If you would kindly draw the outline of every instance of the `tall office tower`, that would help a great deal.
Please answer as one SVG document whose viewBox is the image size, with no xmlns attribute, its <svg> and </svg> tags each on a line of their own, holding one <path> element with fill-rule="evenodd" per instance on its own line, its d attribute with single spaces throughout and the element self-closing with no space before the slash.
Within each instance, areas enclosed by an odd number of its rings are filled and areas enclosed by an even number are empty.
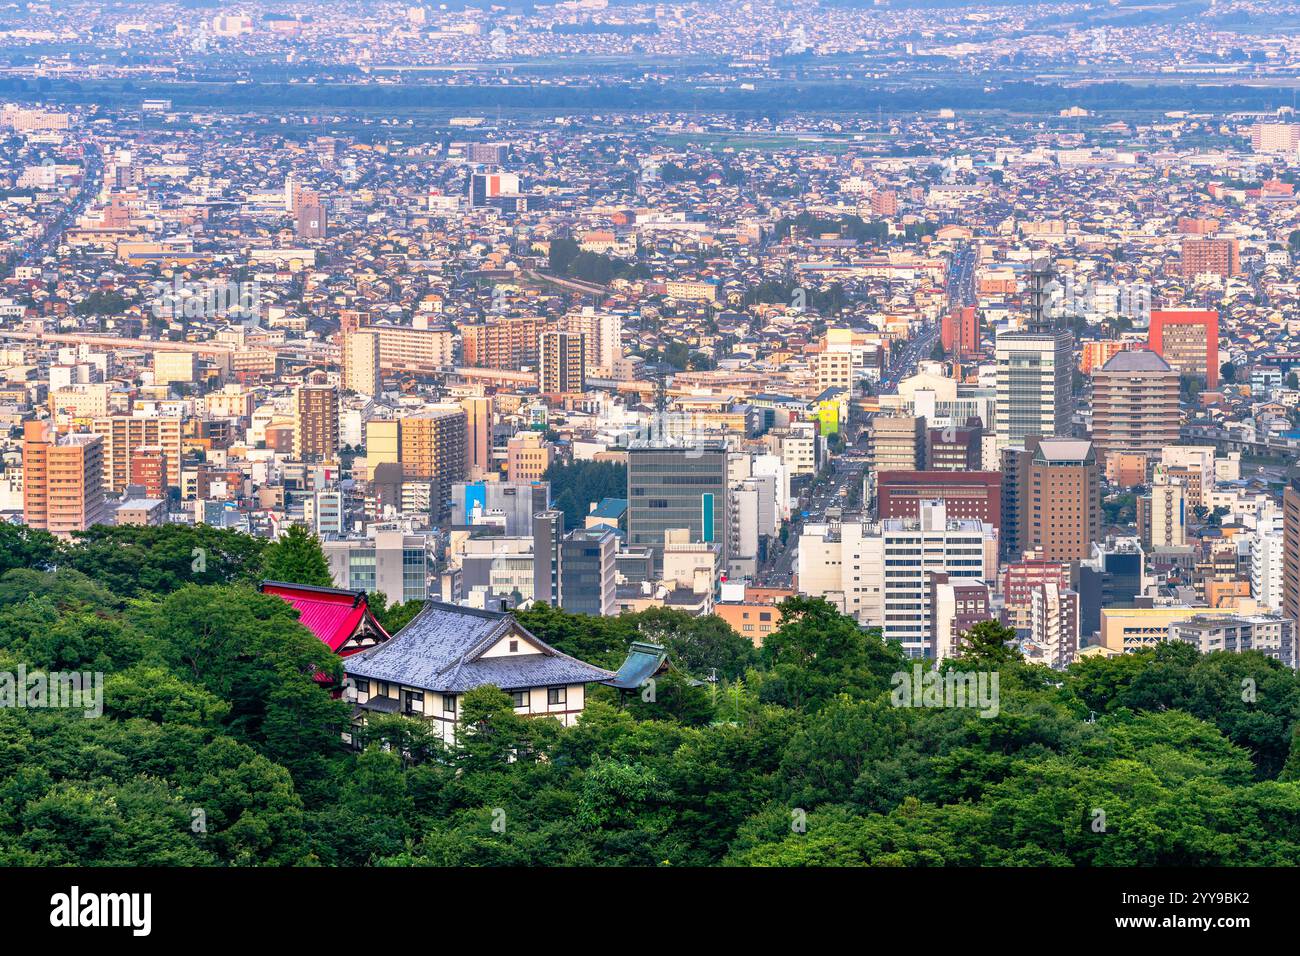
<svg viewBox="0 0 1300 956">
<path fill-rule="evenodd" d="M 728 537 L 727 517 L 728 457 L 725 442 L 704 441 L 692 446 L 670 447 L 651 442 L 633 442 L 628 450 L 628 542 L 631 546 L 650 548 L 656 568 L 662 568 L 665 530 L 687 529 L 692 543 L 701 542 L 725 548 Z"/>
<path fill-rule="evenodd" d="M 1289 474 L 1283 497 L 1283 560 L 1282 583 L 1282 611 L 1284 616 L 1300 622 L 1300 468 L 1293 466 Z"/>
<path fill-rule="evenodd" d="M 1075 591 L 1064 588 L 1056 581 L 1044 581 L 1031 591 L 1031 615 L 1030 638 L 1035 653 L 1031 659 L 1060 671 L 1069 666 L 1077 657 L 1080 634 L 1080 597 Z"/>
<path fill-rule="evenodd" d="M 959 307 L 944 315 L 941 321 L 941 343 L 948 356 L 958 359 L 979 353 L 980 335 L 977 309 L 973 306 Z"/>
<path fill-rule="evenodd" d="M 469 193 L 472 207 L 481 207 L 490 205 L 489 200 L 495 197 L 518 195 L 520 191 L 520 179 L 516 174 L 506 173 L 473 173 L 470 178 Z"/>
<path fill-rule="evenodd" d="M 295 209 L 295 222 L 296 236 L 301 239 L 317 240 L 327 238 L 327 214 L 319 194 L 313 192 L 303 191 L 300 196 Z"/>
<path fill-rule="evenodd" d="M 964 425 L 928 429 L 926 435 L 925 463 L 928 470 L 937 471 L 976 471 L 980 469 L 982 461 L 983 427 L 980 418 L 972 417 Z"/>
<path fill-rule="evenodd" d="M 918 416 L 890 416 L 878 415 L 871 420 L 868 431 L 868 462 L 866 472 L 867 483 L 866 496 L 869 502 L 874 501 L 878 495 L 879 474 L 894 471 L 918 472 L 926 467 L 925 456 L 926 441 L 925 430 L 925 418 Z"/>
<path fill-rule="evenodd" d="M 369 331 L 354 331 L 344 336 L 343 357 L 343 388 L 368 397 L 374 397 L 380 394 L 382 380 L 380 358 L 380 339 L 377 333 Z"/>
<path fill-rule="evenodd" d="M 1181 245 L 1181 271 L 1184 278 L 1194 278 L 1199 275 L 1211 274 L 1227 278 L 1241 273 L 1239 258 L 1238 243 L 1235 238 L 1185 238 Z"/>
<path fill-rule="evenodd" d="M 1258 516 L 1256 527 L 1250 536 L 1251 576 L 1252 595 L 1260 605 L 1271 610 L 1278 611 L 1282 609 L 1284 537 L 1283 515 L 1278 511 L 1265 515 Z"/>
<path fill-rule="evenodd" d="M 590 307 L 584 307 L 581 311 L 568 313 L 562 320 L 563 331 L 585 336 L 585 354 L 587 371 L 590 376 L 608 378 L 613 377 L 617 365 L 622 356 L 622 316 L 612 312 L 599 311 Z"/>
<path fill-rule="evenodd" d="M 179 416 L 148 417 L 129 415 L 114 415 L 91 420 L 91 432 L 103 438 L 104 469 L 103 476 L 106 490 L 120 494 L 131 481 L 131 458 L 141 448 L 161 448 L 165 464 L 165 482 L 167 487 L 180 487 L 183 440 L 183 419 Z"/>
<path fill-rule="evenodd" d="M 561 542 L 561 580 L 562 608 L 568 612 L 600 616 L 613 616 L 617 609 L 615 563 L 618 535 L 609 528 L 586 528 L 570 531 Z"/>
<path fill-rule="evenodd" d="M 995 532 L 990 526 L 977 520 L 948 518 L 944 502 L 922 502 L 917 519 L 885 519 L 880 524 L 880 534 L 883 538 L 883 635 L 887 641 L 899 641 L 905 653 L 913 657 L 934 657 L 935 649 L 931 641 L 932 623 L 929 576 L 936 572 L 945 574 L 954 582 L 987 582 L 993 577 L 995 562 Z"/>
<path fill-rule="evenodd" d="M 535 601 L 555 607 L 561 607 L 563 599 L 563 559 L 564 515 L 562 511 L 552 509 L 535 513 L 532 529 L 534 565 L 533 597 Z"/>
<path fill-rule="evenodd" d="M 24 424 L 23 457 L 23 500 L 24 522 L 30 527 L 63 536 L 109 522 L 110 514 L 104 499 L 104 477 L 103 438 L 97 435 L 81 433 L 58 437 L 48 421 L 29 421 Z"/>
<path fill-rule="evenodd" d="M 1093 373 L 1092 406 L 1092 439 L 1099 458 L 1104 460 L 1112 453 L 1143 453 L 1154 460 L 1165 446 L 1176 444 L 1180 436 L 1179 396 L 1180 392 L 1179 374 L 1156 352 L 1145 350 L 1120 351 Z"/>
<path fill-rule="evenodd" d="M 1073 336 L 1068 330 L 1003 333 L 995 341 L 996 370 L 996 441 L 999 449 L 1020 445 L 1029 436 L 1065 436 L 1069 434 L 1072 412 Z"/>
<path fill-rule="evenodd" d="M 1122 539 L 1106 546 L 1096 545 L 1091 557 L 1078 565 L 1078 588 L 1081 598 L 1081 635 L 1092 635 L 1100 629 L 1102 608 L 1132 606 L 1144 589 L 1145 571 L 1145 555 L 1136 539 Z"/>
<path fill-rule="evenodd" d="M 337 388 L 325 385 L 303 385 L 296 389 L 293 451 L 294 457 L 303 461 L 319 461 L 333 459 L 339 450 L 339 405 Z"/>
<path fill-rule="evenodd" d="M 468 477 L 472 480 L 480 479 L 492 470 L 493 428 L 493 399 L 489 396 L 470 396 L 460 399 L 459 403 L 466 414 L 467 438 L 467 457 Z"/>
<path fill-rule="evenodd" d="M 1092 444 L 1085 440 L 1029 437 L 1024 447 L 1005 450 L 1003 454 L 1003 536 L 1012 539 L 1003 552 L 1016 561 L 1029 551 L 1038 551 L 1040 557 L 1050 560 L 1080 561 L 1091 557 L 1093 545 L 1100 537 L 1101 523 L 1100 474 Z"/>
<path fill-rule="evenodd" d="M 1169 476 L 1162 466 L 1156 466 L 1149 494 L 1137 498 L 1138 510 L 1137 521 L 1143 546 L 1147 549 L 1167 547 L 1180 547 L 1185 544 L 1186 516 L 1186 505 L 1183 479 Z"/>
<path fill-rule="evenodd" d="M 399 419 L 399 453 L 404 479 L 428 480 L 431 484 L 431 512 L 436 518 L 445 515 L 450 508 L 453 483 L 465 480 L 467 472 L 467 415 L 460 407 L 445 407 Z"/>
<path fill-rule="evenodd" d="M 541 334 L 548 329 L 547 319 L 536 316 L 520 316 L 496 319 L 483 324 L 468 324 L 460 327 L 463 361 L 466 366 L 512 370 L 538 365 Z"/>
<path fill-rule="evenodd" d="M 1058 324 L 1051 302 L 1052 272 L 1048 261 L 1034 263 L 1027 277 L 1028 312 L 1021 331 L 999 334 L 995 341 L 996 385 L 995 435 L 997 449 L 1020 445 L 1027 436 L 1068 436 L 1073 412 L 1073 334 Z"/>
<path fill-rule="evenodd" d="M 541 355 L 539 379 L 539 391 L 545 395 L 572 393 L 580 393 L 586 390 L 585 377 L 586 367 L 585 336 L 580 333 L 549 331 L 541 335 Z"/>
<path fill-rule="evenodd" d="M 1213 310 L 1152 310 L 1150 318 L 1148 348 L 1159 355 L 1182 375 L 1202 378 L 1209 390 L 1217 387 L 1219 372 L 1218 353 L 1219 347 L 1218 312 Z"/>
</svg>

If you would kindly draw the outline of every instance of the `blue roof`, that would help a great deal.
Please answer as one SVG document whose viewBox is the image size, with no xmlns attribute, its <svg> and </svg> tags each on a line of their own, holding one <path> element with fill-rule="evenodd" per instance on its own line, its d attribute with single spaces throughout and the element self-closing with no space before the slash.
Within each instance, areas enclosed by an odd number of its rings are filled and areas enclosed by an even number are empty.
<svg viewBox="0 0 1300 956">
<path fill-rule="evenodd" d="M 628 510 L 628 499 L 621 498 L 605 497 L 599 502 L 594 509 L 589 512 L 588 517 L 619 519 Z"/>
<path fill-rule="evenodd" d="M 343 664 L 347 675 L 396 683 L 442 693 L 461 693 L 489 683 L 507 690 L 605 681 L 612 673 L 563 654 L 528 632 L 509 613 L 485 611 L 428 600 L 419 614 L 387 642 L 347 658 Z M 488 657 L 481 656 L 505 636 L 514 634 L 527 643 L 535 652 Z"/>
<path fill-rule="evenodd" d="M 644 642 L 633 642 L 629 647 L 629 655 L 614 676 L 603 683 L 622 689 L 632 689 L 640 687 L 664 665 L 667 655 L 665 649 L 661 646 Z"/>
</svg>

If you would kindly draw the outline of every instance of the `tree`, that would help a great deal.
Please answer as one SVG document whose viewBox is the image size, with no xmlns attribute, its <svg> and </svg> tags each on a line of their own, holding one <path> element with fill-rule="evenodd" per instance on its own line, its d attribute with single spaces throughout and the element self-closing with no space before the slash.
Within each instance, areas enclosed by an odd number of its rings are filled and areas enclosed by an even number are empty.
<svg viewBox="0 0 1300 956">
<path fill-rule="evenodd" d="M 263 579 L 305 585 L 323 587 L 333 587 L 333 581 L 319 539 L 303 526 L 295 524 L 290 526 L 280 538 L 266 548 L 263 554 L 261 567 Z"/>
<path fill-rule="evenodd" d="M 1017 636 L 1015 630 L 991 619 L 979 622 L 961 634 L 959 639 L 960 657 L 963 665 L 975 664 L 996 668 L 1022 659 L 1022 655 L 1012 644 Z"/>
</svg>

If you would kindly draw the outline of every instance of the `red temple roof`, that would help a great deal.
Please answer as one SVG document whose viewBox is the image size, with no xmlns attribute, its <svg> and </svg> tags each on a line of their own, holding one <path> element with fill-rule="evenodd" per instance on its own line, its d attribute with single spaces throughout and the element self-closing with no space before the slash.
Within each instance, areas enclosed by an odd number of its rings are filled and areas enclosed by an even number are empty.
<svg viewBox="0 0 1300 956">
<path fill-rule="evenodd" d="M 297 610 L 300 622 L 335 653 L 340 653 L 346 657 L 362 648 L 358 647 L 342 652 L 342 648 L 363 629 L 375 631 L 383 641 L 390 636 L 369 609 L 366 591 L 328 588 L 273 581 L 263 581 L 258 588 L 264 593 L 277 595 Z M 330 679 L 322 674 L 316 674 L 318 682 L 329 683 Z"/>
</svg>

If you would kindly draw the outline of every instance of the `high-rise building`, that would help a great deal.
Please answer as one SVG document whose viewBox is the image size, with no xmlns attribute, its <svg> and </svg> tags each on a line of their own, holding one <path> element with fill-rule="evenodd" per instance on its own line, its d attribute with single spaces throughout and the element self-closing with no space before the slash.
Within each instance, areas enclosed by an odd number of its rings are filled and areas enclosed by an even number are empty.
<svg viewBox="0 0 1300 956">
<path fill-rule="evenodd" d="M 433 535 L 409 534 L 389 526 L 371 525 L 369 537 L 322 541 L 322 545 L 335 587 L 383 593 L 391 605 L 408 601 L 424 601 L 431 597 L 428 582 L 434 563 L 432 559 Z"/>
<path fill-rule="evenodd" d="M 1186 542 L 1186 505 L 1183 479 L 1169 476 L 1162 466 L 1157 466 L 1149 493 L 1137 499 L 1137 521 L 1144 548 L 1149 551 L 1153 548 L 1182 547 Z"/>
<path fill-rule="evenodd" d="M 996 438 L 998 449 L 1019 445 L 1029 436 L 1068 436 L 1073 412 L 1073 336 L 1067 329 L 1053 331 L 1002 333 L 995 341 L 996 377 Z"/>
<path fill-rule="evenodd" d="M 1219 345 L 1218 312 L 1213 310 L 1152 310 L 1147 345 L 1183 376 L 1200 377 L 1208 389 L 1217 388 L 1219 372 L 1218 353 Z"/>
<path fill-rule="evenodd" d="M 1230 652 L 1257 651 L 1281 661 L 1285 666 L 1295 670 L 1300 664 L 1297 658 L 1296 621 L 1281 615 L 1199 615 L 1170 623 L 1169 639 L 1193 644 L 1203 654 L 1219 651 Z"/>
<path fill-rule="evenodd" d="M 691 543 L 712 544 L 724 550 L 728 539 L 727 519 L 728 459 L 726 446 L 723 442 L 705 441 L 692 446 L 667 446 L 649 442 L 633 442 L 628 451 L 628 543 L 634 547 L 645 547 L 651 550 L 656 567 L 662 566 L 665 530 L 687 529 Z"/>
<path fill-rule="evenodd" d="M 168 491 L 168 471 L 166 454 L 161 446 L 139 446 L 131 452 L 129 464 L 129 484 L 143 488 L 143 497 L 151 499 L 165 499 Z"/>
<path fill-rule="evenodd" d="M 1041 583 L 1031 591 L 1030 659 L 1057 670 L 1064 670 L 1077 658 L 1080 634 L 1080 603 L 1078 594 L 1054 581 L 1049 580 Z"/>
<path fill-rule="evenodd" d="M 1046 583 L 1052 583 L 1065 590 L 1070 584 L 1070 566 L 1067 562 L 1049 561 L 1035 556 L 1003 564 L 1001 575 L 1001 586 L 1003 601 L 1004 622 L 1026 638 L 1031 634 L 1033 623 L 1033 594 Z"/>
<path fill-rule="evenodd" d="M 548 508 L 535 514 L 532 528 L 533 550 L 533 597 L 537 602 L 554 607 L 561 607 L 563 598 L 563 582 L 562 571 L 565 525 L 564 512 Z"/>
<path fill-rule="evenodd" d="M 567 612 L 599 616 L 611 616 L 617 612 L 615 562 L 618 535 L 608 528 L 584 528 L 570 531 L 561 542 L 561 605 Z"/>
<path fill-rule="evenodd" d="M 1156 458 L 1164 447 L 1177 443 L 1180 436 L 1179 398 L 1180 394 L 1179 373 L 1154 351 L 1132 350 L 1119 352 L 1093 373 L 1092 408 L 1092 437 L 1098 456 L 1104 460 L 1112 453 L 1142 453 Z"/>
<path fill-rule="evenodd" d="M 450 329 L 391 325 L 360 325 L 359 330 L 375 333 L 379 338 L 381 368 L 386 371 L 408 371 L 423 373 L 440 371 L 454 364 L 454 335 Z"/>
<path fill-rule="evenodd" d="M 414 479 L 431 482 L 430 510 L 436 516 L 446 515 L 451 503 L 452 484 L 465 480 L 467 469 L 466 440 L 467 430 L 465 413 L 458 405 L 433 409 L 399 419 L 399 455 L 404 480 Z"/>
<path fill-rule="evenodd" d="M 490 205 L 490 200 L 495 197 L 519 195 L 520 191 L 520 178 L 515 174 L 499 172 L 497 173 L 473 173 L 470 178 L 469 193 L 472 207 L 481 207 Z"/>
<path fill-rule="evenodd" d="M 943 501 L 922 502 L 918 518 L 884 519 L 879 526 L 883 541 L 883 635 L 887 641 L 899 641 L 907 655 L 915 657 L 934 657 L 936 650 L 932 638 L 933 621 L 929 578 L 934 572 L 942 573 L 953 583 L 987 583 L 993 574 L 995 557 L 995 530 L 979 520 L 949 518 Z"/>
<path fill-rule="evenodd" d="M 115 415 L 94 419 L 91 424 L 91 432 L 103 438 L 104 469 L 103 474 L 106 489 L 119 495 L 131 481 L 131 459 L 139 448 L 155 448 L 161 450 L 165 468 L 165 483 L 167 487 L 180 487 L 183 441 L 183 419 L 179 416 Z"/>
<path fill-rule="evenodd" d="M 510 370 L 518 370 L 525 366 L 536 366 L 539 360 L 541 335 L 550 326 L 545 318 L 535 316 L 497 318 L 482 324 L 468 324 L 460 327 L 463 361 L 466 366 Z"/>
<path fill-rule="evenodd" d="M 871 419 L 868 429 L 868 462 L 866 472 L 866 497 L 869 503 L 878 497 L 878 484 L 882 474 L 894 471 L 916 472 L 926 468 L 925 455 L 926 445 L 925 418 L 918 416 L 892 415 L 879 415 Z"/>
<path fill-rule="evenodd" d="M 1192 279 L 1199 275 L 1206 274 L 1218 275 L 1225 278 L 1237 275 L 1241 272 L 1239 259 L 1238 242 L 1235 238 L 1201 238 L 1184 238 L 1181 247 L 1181 272 L 1184 278 Z"/>
<path fill-rule="evenodd" d="M 928 575 L 931 628 L 931 644 L 934 659 L 940 662 L 960 655 L 962 635 L 982 621 L 991 619 L 989 589 L 985 582 L 966 579 L 954 582 L 946 572 L 936 572 Z"/>
<path fill-rule="evenodd" d="M 1014 561 L 1032 549 L 1048 560 L 1078 561 L 1091 557 L 1093 544 L 1099 540 L 1101 525 L 1100 473 L 1091 442 L 1085 440 L 1029 437 L 1023 448 L 1006 449 L 1003 454 L 1003 533 L 1013 540 L 1006 552 Z"/>
<path fill-rule="evenodd" d="M 492 470 L 493 430 L 493 399 L 489 396 L 469 396 L 459 400 L 466 414 L 467 436 L 467 455 L 468 477 L 472 480 L 479 480 Z"/>
<path fill-rule="evenodd" d="M 541 334 L 540 351 L 539 391 L 545 395 L 580 393 L 586 390 L 585 374 L 586 370 L 585 336 L 581 333 L 548 331 Z"/>
<path fill-rule="evenodd" d="M 372 331 L 359 330 L 344 336 L 343 353 L 343 388 L 373 398 L 381 393 L 381 367 L 380 336 Z"/>
<path fill-rule="evenodd" d="M 332 459 L 337 455 L 339 447 L 339 405 L 337 388 L 326 385 L 303 385 L 296 390 L 294 408 L 295 412 L 293 453 L 295 458 L 305 461 L 319 461 Z"/>
<path fill-rule="evenodd" d="M 1283 552 L 1282 609 L 1284 616 L 1300 622 L 1300 472 L 1293 468 L 1283 494 Z"/>
<path fill-rule="evenodd" d="M 1250 536 L 1251 580 L 1251 594 L 1260 606 L 1275 611 L 1281 610 L 1283 601 L 1283 577 L 1284 543 L 1283 514 L 1275 511 L 1265 515 L 1257 516 L 1256 527 Z"/>
<path fill-rule="evenodd" d="M 63 536 L 109 522 L 109 511 L 104 498 L 104 476 L 103 437 L 82 432 L 58 437 L 49 421 L 24 422 L 23 461 L 23 504 L 24 522 L 30 527 Z"/>
<path fill-rule="evenodd" d="M 589 376 L 608 378 L 613 377 L 622 354 L 622 317 L 616 313 L 601 311 L 585 306 L 581 311 L 568 313 L 563 320 L 564 331 L 584 336 L 586 369 Z"/>
<path fill-rule="evenodd" d="M 1252 150 L 1257 153 L 1278 153 L 1295 155 L 1300 145 L 1300 124 L 1290 123 L 1256 123 L 1251 130 Z"/>
<path fill-rule="evenodd" d="M 327 214 L 318 193 L 303 191 L 299 195 L 295 211 L 295 226 L 296 236 L 301 239 L 318 240 L 326 238 L 327 232 Z"/>
<path fill-rule="evenodd" d="M 980 333 L 977 309 L 973 306 L 963 306 L 955 309 L 944 315 L 941 324 L 941 345 L 948 355 L 957 359 L 979 353 L 980 347 Z"/>
</svg>

